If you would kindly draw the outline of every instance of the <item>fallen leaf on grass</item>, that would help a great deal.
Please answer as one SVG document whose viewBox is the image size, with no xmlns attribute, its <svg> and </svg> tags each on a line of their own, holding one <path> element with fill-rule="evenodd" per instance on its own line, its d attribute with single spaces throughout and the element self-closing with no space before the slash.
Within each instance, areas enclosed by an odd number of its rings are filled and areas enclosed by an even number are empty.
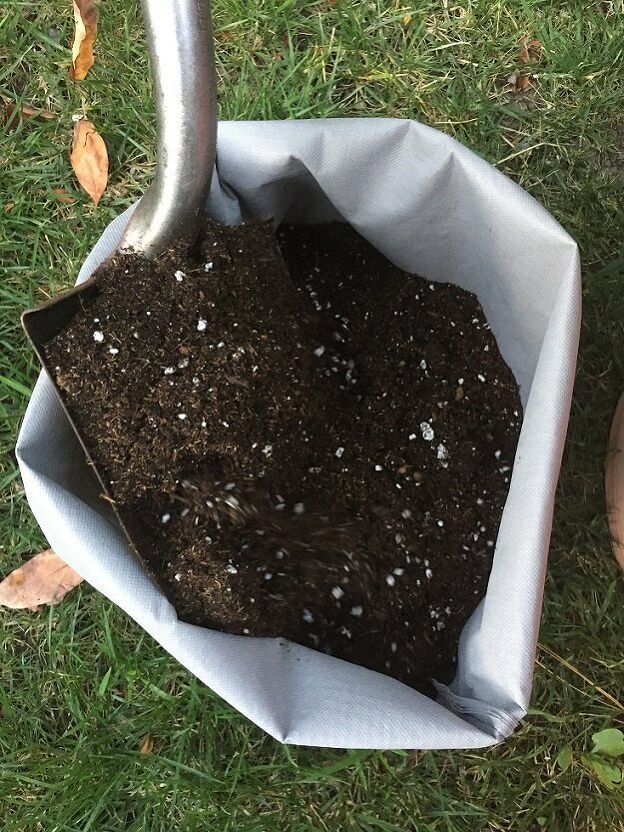
<svg viewBox="0 0 624 832">
<path fill-rule="evenodd" d="M 98 15 L 95 0 L 74 0 L 73 5 L 75 24 L 75 31 L 72 49 L 72 66 L 68 69 L 71 80 L 79 81 L 84 79 L 95 61 L 93 49 L 97 36 L 97 29 Z"/>
<path fill-rule="evenodd" d="M 56 187 L 58 188 L 53 188 L 54 198 L 57 202 L 61 203 L 70 204 L 75 202 L 75 197 L 71 196 L 64 188 Z"/>
<path fill-rule="evenodd" d="M 57 115 L 53 112 L 49 110 L 41 108 L 37 108 L 29 105 L 22 105 L 21 111 L 23 118 L 27 118 L 33 116 L 35 116 L 50 120 L 56 119 Z"/>
<path fill-rule="evenodd" d="M 22 122 L 32 117 L 37 117 L 50 120 L 58 118 L 56 114 L 48 110 L 27 105 L 23 105 L 19 108 L 14 102 L 4 101 L 4 112 L 3 119 L 5 126 L 7 132 L 12 132 L 20 125 L 20 114 Z"/>
<path fill-rule="evenodd" d="M 81 185 L 90 196 L 96 206 L 106 188 L 108 175 L 108 157 L 105 143 L 90 121 L 83 119 L 75 122 L 71 154 L 71 164 Z"/>
<path fill-rule="evenodd" d="M 542 47 L 540 41 L 524 36 L 520 41 L 520 48 L 518 58 L 519 63 L 525 65 L 538 63 L 541 57 Z M 508 77 L 506 82 L 510 92 L 523 92 L 533 86 L 534 76 L 528 72 L 518 72 L 513 74 Z"/>
<path fill-rule="evenodd" d="M 0 584 L 0 605 L 15 609 L 27 609 L 36 610 L 40 605 L 58 603 L 66 594 L 83 580 L 81 576 L 69 566 L 53 551 L 53 550 L 49 549 L 38 554 L 7 576 Z"/>
<path fill-rule="evenodd" d="M 536 63 L 540 60 L 542 52 L 542 45 L 540 41 L 535 39 L 532 39 L 528 36 L 524 36 L 520 41 L 519 62 L 523 64 Z"/>
<path fill-rule="evenodd" d="M 525 91 L 532 86 L 532 76 L 525 74 L 512 74 L 507 79 L 507 84 L 510 89 L 510 91 L 515 92 Z"/>
<path fill-rule="evenodd" d="M 141 743 L 139 750 L 140 754 L 149 754 L 153 751 L 154 742 L 152 737 L 150 733 L 146 734 Z"/>
</svg>

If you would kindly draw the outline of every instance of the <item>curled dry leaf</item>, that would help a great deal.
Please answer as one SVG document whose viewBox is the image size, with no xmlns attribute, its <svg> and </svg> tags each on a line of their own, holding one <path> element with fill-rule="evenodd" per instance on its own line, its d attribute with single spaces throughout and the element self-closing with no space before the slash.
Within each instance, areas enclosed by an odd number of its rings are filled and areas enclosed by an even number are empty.
<svg viewBox="0 0 624 832">
<path fill-rule="evenodd" d="M 83 119 L 75 122 L 71 154 L 71 163 L 78 180 L 83 188 L 91 197 L 96 207 L 106 188 L 108 175 L 108 157 L 105 143 L 90 121 Z"/>
<path fill-rule="evenodd" d="M 538 63 L 541 57 L 542 51 L 542 46 L 540 41 L 524 36 L 520 41 L 520 47 L 518 57 L 518 63 L 525 65 Z M 523 92 L 533 86 L 535 76 L 528 72 L 515 72 L 506 79 L 507 88 L 509 92 Z"/>
<path fill-rule="evenodd" d="M 56 114 L 46 109 L 38 108 L 25 104 L 20 107 L 13 102 L 4 100 L 3 105 L 4 112 L 1 119 L 4 121 L 6 132 L 12 132 L 20 125 L 20 117 L 22 122 L 32 117 L 36 117 L 43 118 L 48 120 L 57 118 Z"/>
<path fill-rule="evenodd" d="M 525 64 L 534 63 L 538 63 L 541 57 L 542 51 L 542 45 L 540 41 L 535 39 L 532 39 L 528 36 L 524 36 L 520 41 L 520 47 L 518 59 L 520 63 Z"/>
<path fill-rule="evenodd" d="M 95 61 L 93 49 L 97 36 L 97 29 L 98 15 L 95 0 L 74 0 L 73 5 L 75 24 L 75 31 L 72 49 L 72 65 L 69 69 L 70 79 L 78 81 L 83 80 Z"/>
<path fill-rule="evenodd" d="M 526 90 L 532 86 L 532 76 L 525 74 L 512 74 L 507 79 L 507 84 L 510 92 L 520 92 Z"/>
<path fill-rule="evenodd" d="M 23 105 L 21 109 L 22 117 L 27 118 L 34 116 L 50 120 L 57 118 L 57 115 L 51 111 L 46 109 L 38 108 L 28 105 Z"/>
<path fill-rule="evenodd" d="M 27 609 L 36 610 L 40 605 L 58 603 L 66 594 L 83 580 L 81 576 L 69 566 L 53 551 L 53 550 L 49 549 L 38 554 L 7 576 L 0 584 L 0 605 L 15 609 Z"/>
<path fill-rule="evenodd" d="M 71 196 L 64 188 L 57 187 L 52 189 L 53 191 L 55 201 L 61 203 L 70 204 L 75 202 L 75 197 Z"/>
<path fill-rule="evenodd" d="M 142 740 L 139 750 L 140 754 L 149 754 L 153 751 L 154 742 L 152 736 L 148 732 Z"/>
<path fill-rule="evenodd" d="M 624 392 L 620 398 L 615 411 L 610 433 L 605 472 L 605 491 L 608 520 L 612 541 L 613 552 L 621 568 L 624 569 Z"/>
</svg>

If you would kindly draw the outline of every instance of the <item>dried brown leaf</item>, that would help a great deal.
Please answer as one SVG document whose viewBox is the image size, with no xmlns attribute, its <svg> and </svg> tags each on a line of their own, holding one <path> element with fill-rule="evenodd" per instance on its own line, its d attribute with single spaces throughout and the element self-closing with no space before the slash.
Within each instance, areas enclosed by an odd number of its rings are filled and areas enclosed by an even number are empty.
<svg viewBox="0 0 624 832">
<path fill-rule="evenodd" d="M 409 13 L 403 16 L 402 21 L 403 26 L 407 26 L 411 23 L 412 17 L 413 16 Z"/>
<path fill-rule="evenodd" d="M 6 132 L 12 132 L 20 125 L 20 114 L 22 122 L 32 117 L 38 117 L 46 119 L 56 119 L 57 115 L 49 110 L 40 108 L 36 108 L 29 105 L 23 105 L 19 108 L 14 102 L 8 101 L 4 101 L 4 112 L 2 116 L 5 126 Z"/>
<path fill-rule="evenodd" d="M 533 76 L 529 74 L 512 74 L 507 79 L 507 84 L 511 92 L 520 92 L 526 90 L 532 86 L 532 80 Z"/>
<path fill-rule="evenodd" d="M 71 80 L 79 81 L 84 79 L 95 61 L 93 49 L 97 36 L 98 13 L 95 0 L 74 0 L 73 5 L 75 24 L 75 31 L 72 49 L 72 66 L 68 69 Z"/>
<path fill-rule="evenodd" d="M 532 86 L 532 75 L 521 74 L 517 77 L 516 86 L 517 91 L 524 91 Z"/>
<path fill-rule="evenodd" d="M 108 158 L 106 146 L 104 141 L 90 121 L 82 119 L 75 123 L 71 154 L 71 164 L 81 185 L 90 196 L 96 206 L 106 188 L 108 176 Z"/>
<path fill-rule="evenodd" d="M 521 64 L 537 63 L 540 60 L 542 52 L 542 45 L 540 41 L 535 39 L 532 39 L 528 36 L 524 36 L 520 41 L 520 47 L 518 59 Z"/>
<path fill-rule="evenodd" d="M 64 188 L 53 188 L 54 198 L 57 202 L 66 204 L 70 204 L 75 202 L 75 197 L 71 196 Z"/>
<path fill-rule="evenodd" d="M 152 736 L 148 732 L 142 740 L 139 751 L 140 751 L 140 754 L 149 754 L 153 751 L 154 742 Z"/>
<path fill-rule="evenodd" d="M 38 554 L 7 576 L 0 584 L 0 605 L 15 609 L 27 609 L 36 610 L 40 605 L 58 603 L 66 594 L 83 580 L 81 576 L 69 566 L 52 550 L 48 549 Z"/>
<path fill-rule="evenodd" d="M 40 108 L 36 108 L 29 105 L 22 105 L 22 117 L 26 118 L 34 116 L 50 120 L 56 119 L 58 115 L 49 110 Z"/>
</svg>

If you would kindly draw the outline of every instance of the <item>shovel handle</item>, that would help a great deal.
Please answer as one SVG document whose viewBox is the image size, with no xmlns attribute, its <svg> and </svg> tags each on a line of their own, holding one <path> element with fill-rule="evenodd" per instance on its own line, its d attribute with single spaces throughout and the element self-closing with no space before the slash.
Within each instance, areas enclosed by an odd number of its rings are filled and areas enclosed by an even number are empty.
<svg viewBox="0 0 624 832">
<path fill-rule="evenodd" d="M 198 229 L 209 192 L 216 152 L 217 112 L 216 79 L 210 6 L 209 0 L 141 0 L 151 61 L 157 121 L 157 162 L 155 178 L 140 201 L 125 231 L 119 248 L 139 252 L 149 258 L 154 257 L 180 235 L 192 237 Z"/>
</svg>

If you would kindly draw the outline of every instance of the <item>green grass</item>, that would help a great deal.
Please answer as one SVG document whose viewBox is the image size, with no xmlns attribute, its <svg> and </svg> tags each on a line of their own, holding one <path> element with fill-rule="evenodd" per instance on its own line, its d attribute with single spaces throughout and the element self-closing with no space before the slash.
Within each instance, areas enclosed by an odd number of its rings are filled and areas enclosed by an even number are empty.
<svg viewBox="0 0 624 832">
<path fill-rule="evenodd" d="M 591 734 L 624 718 L 624 608 L 621 579 L 613 563 L 605 521 L 602 476 L 609 420 L 624 382 L 624 259 L 620 251 L 624 232 L 624 81 L 621 3 L 542 0 L 423 0 L 413 3 L 343 0 L 214 0 L 223 118 L 285 118 L 368 114 L 417 118 L 454 135 L 534 194 L 579 241 L 584 265 L 584 328 L 572 419 L 557 507 L 531 716 L 512 739 L 494 750 L 466 753 L 345 752 L 281 747 L 215 697 L 104 598 L 87 588 L 76 591 L 60 606 L 38 614 L 0 612 L 0 812 L 4 832 L 227 830 L 242 832 L 329 830 L 472 832 L 484 830 L 605 832 L 624 828 L 622 788 L 609 791 L 580 757 L 591 749 Z M 78 268 L 106 223 L 146 189 L 154 167 L 154 120 L 147 61 L 136 1 L 103 2 L 96 65 L 82 85 L 72 85 L 65 74 L 72 26 L 69 1 L 5 1 L 0 12 L 0 95 L 53 109 L 57 121 L 31 119 L 0 139 L 0 571 L 7 572 L 45 544 L 27 506 L 11 452 L 37 368 L 17 323 L 20 310 L 74 283 Z M 110 185 L 97 211 L 75 185 L 68 161 L 73 112 L 88 113 L 107 141 L 111 162 Z M 518 68 L 518 39 L 527 33 L 545 47 L 533 89 L 512 95 L 503 81 Z M 569 745 L 573 762 L 564 772 L 554 760 Z M 58 203 L 53 188 L 64 188 L 77 199 L 73 204 Z M 137 753 L 147 732 L 155 738 L 153 753 Z"/>
</svg>

